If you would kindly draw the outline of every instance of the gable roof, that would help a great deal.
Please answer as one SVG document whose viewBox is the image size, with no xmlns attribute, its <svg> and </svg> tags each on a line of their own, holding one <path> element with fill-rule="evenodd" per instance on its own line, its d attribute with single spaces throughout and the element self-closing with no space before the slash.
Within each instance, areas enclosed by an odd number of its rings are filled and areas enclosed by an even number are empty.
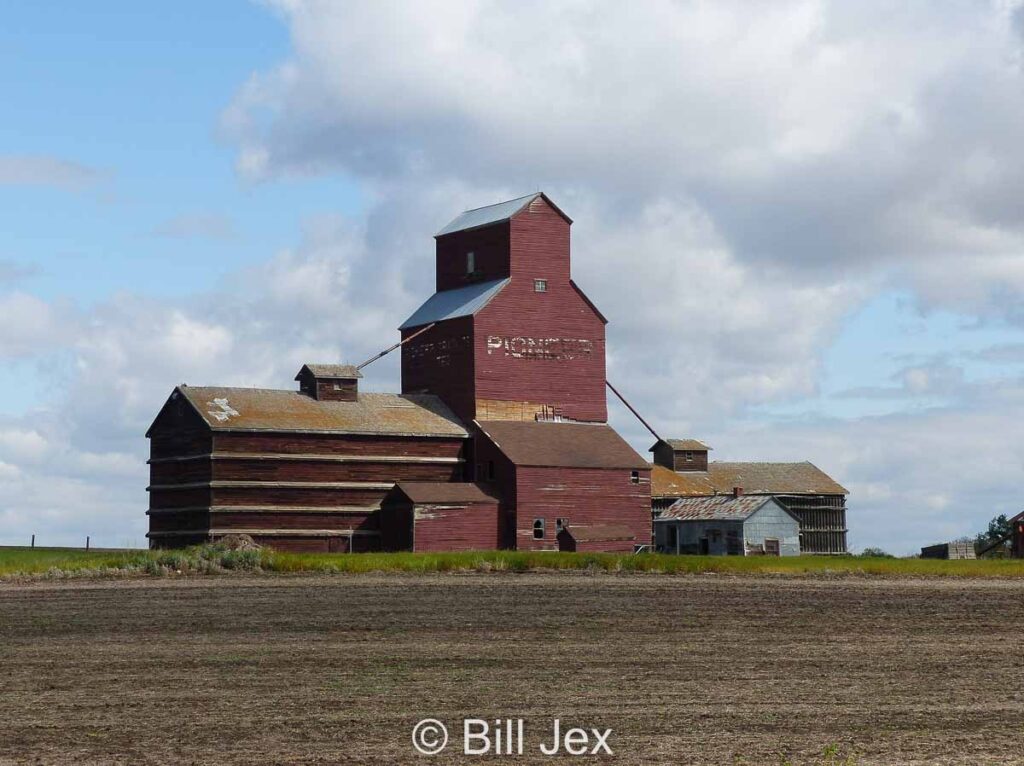
<svg viewBox="0 0 1024 766">
<path fill-rule="evenodd" d="M 706 451 L 710 451 L 712 448 L 696 439 L 662 439 L 651 447 L 649 451 L 652 451 L 662 443 L 669 445 L 673 450 Z"/>
<path fill-rule="evenodd" d="M 656 521 L 666 520 L 699 521 L 721 520 L 726 521 L 745 521 L 767 504 L 774 503 L 792 517 L 773 497 L 743 495 L 736 497 L 732 494 L 709 497 L 696 497 L 680 499 L 662 513 Z"/>
<path fill-rule="evenodd" d="M 424 302 L 398 329 L 403 330 L 431 323 L 475 314 L 487 305 L 511 280 L 505 277 L 504 279 L 482 282 L 454 289 L 437 292 Z"/>
<path fill-rule="evenodd" d="M 401 395 L 382 393 L 361 393 L 357 401 L 321 401 L 296 391 L 265 389 L 213 387 L 196 387 L 181 385 L 172 393 L 182 395 L 213 431 L 265 431 L 432 436 L 464 438 L 469 435 L 460 421 L 438 397 L 430 395 Z"/>
<path fill-rule="evenodd" d="M 435 234 L 435 238 L 458 232 L 479 228 L 508 220 L 539 198 L 543 198 L 550 206 L 570 224 L 573 222 L 542 192 L 537 192 L 525 196 L 487 206 L 464 211 Z"/>
<path fill-rule="evenodd" d="M 323 364 L 304 364 L 297 375 L 295 376 L 295 380 L 299 380 L 303 372 L 307 371 L 317 378 L 324 378 L 328 379 L 333 378 L 358 379 L 363 377 L 355 365 Z"/>
<path fill-rule="evenodd" d="M 713 462 L 708 465 L 708 472 L 676 472 L 661 466 L 652 466 L 652 497 L 677 497 L 731 494 L 734 487 L 742 487 L 745 494 L 759 495 L 848 494 L 847 490 L 810 462 L 786 463 L 743 462 Z"/>
<path fill-rule="evenodd" d="M 600 424 L 500 421 L 485 421 L 477 423 L 481 430 L 509 460 L 518 466 L 545 467 L 648 469 L 648 463 L 638 454 L 609 426 Z"/>
<path fill-rule="evenodd" d="M 623 540 L 636 540 L 636 535 L 630 528 L 624 525 L 610 524 L 576 525 L 571 523 L 563 529 L 561 534 L 565 534 L 578 542 L 599 542 Z"/>
<path fill-rule="evenodd" d="M 499 499 L 491 494 L 480 484 L 463 482 L 398 482 L 393 489 L 402 493 L 415 504 L 464 503 L 497 503 Z"/>
</svg>

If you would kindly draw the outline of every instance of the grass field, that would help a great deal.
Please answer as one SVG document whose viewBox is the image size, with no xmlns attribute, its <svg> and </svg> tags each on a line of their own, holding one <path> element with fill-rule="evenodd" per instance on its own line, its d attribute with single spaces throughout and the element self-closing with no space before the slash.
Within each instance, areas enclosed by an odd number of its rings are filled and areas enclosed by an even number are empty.
<svg viewBox="0 0 1024 766">
<path fill-rule="evenodd" d="M 1007 559 L 966 561 L 879 558 L 802 556 L 789 558 L 682 556 L 651 554 L 633 555 L 495 551 L 435 554 L 309 554 L 277 553 L 270 550 L 226 550 L 216 545 L 179 551 L 85 551 L 68 549 L 0 548 L 0 577 L 21 575 L 92 576 L 127 574 L 169 575 L 177 573 L 210 574 L 228 571 L 259 571 L 285 573 L 444 572 L 536 571 L 549 569 L 678 574 L 720 573 L 724 574 L 822 576 L 852 575 L 934 577 L 1024 577 L 1024 560 Z"/>
<path fill-rule="evenodd" d="M 551 763 L 535 749 L 554 717 L 568 725 L 611 729 L 612 762 L 623 764 L 907 764 L 1020 763 L 1024 740 L 1020 721 L 1024 668 L 1019 659 L 1019 631 L 1024 618 L 1024 583 L 1002 579 L 789 578 L 709 575 L 667 577 L 591 572 L 525 574 L 383 574 L 92 579 L 0 582 L 0 763 Z M 460 721 L 465 717 L 526 719 L 527 745 L 523 758 L 460 758 Z M 414 723 L 427 716 L 449 724 L 455 738 L 448 751 L 432 758 L 415 755 L 410 738 Z"/>
</svg>

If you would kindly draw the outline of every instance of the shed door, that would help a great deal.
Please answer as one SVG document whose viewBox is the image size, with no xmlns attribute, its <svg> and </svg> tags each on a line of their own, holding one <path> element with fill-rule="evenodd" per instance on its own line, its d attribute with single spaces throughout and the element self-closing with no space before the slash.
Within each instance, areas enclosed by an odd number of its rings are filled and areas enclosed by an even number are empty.
<svg viewBox="0 0 1024 766">
<path fill-rule="evenodd" d="M 766 538 L 764 541 L 764 545 L 765 555 L 780 556 L 780 544 L 778 539 Z"/>
</svg>

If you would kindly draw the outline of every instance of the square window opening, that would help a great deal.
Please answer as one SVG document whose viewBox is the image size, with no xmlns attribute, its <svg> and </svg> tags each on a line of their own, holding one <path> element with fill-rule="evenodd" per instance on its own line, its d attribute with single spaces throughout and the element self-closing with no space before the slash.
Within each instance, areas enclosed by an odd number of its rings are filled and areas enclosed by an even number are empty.
<svg viewBox="0 0 1024 766">
<path fill-rule="evenodd" d="M 640 484 L 640 473 L 636 470 L 632 470 L 630 475 L 631 483 L 636 484 Z"/>
<path fill-rule="evenodd" d="M 534 279 L 534 286 L 535 292 L 540 293 L 546 293 L 548 284 L 546 279 Z"/>
</svg>

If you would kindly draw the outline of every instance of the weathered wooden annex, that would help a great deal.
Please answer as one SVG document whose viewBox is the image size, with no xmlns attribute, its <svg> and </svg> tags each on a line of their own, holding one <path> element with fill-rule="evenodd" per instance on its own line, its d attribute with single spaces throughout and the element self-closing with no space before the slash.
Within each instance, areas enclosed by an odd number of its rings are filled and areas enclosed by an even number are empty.
<svg viewBox="0 0 1024 766">
<path fill-rule="evenodd" d="M 811 463 L 717 462 L 708 460 L 709 447 L 695 440 L 661 440 L 650 449 L 655 457 L 651 475 L 653 515 L 656 519 L 679 499 L 734 495 L 738 489 L 744 496 L 771 496 L 799 522 L 800 549 L 803 553 L 824 554 L 843 554 L 847 552 L 846 500 L 847 490 Z"/>
<path fill-rule="evenodd" d="M 146 435 L 151 439 L 149 535 L 152 546 L 177 547 L 241 532 L 273 547 L 308 551 L 443 550 L 482 548 L 628 550 L 650 542 L 650 465 L 608 426 L 605 387 L 605 319 L 570 277 L 569 218 L 542 193 L 463 213 L 436 235 L 436 292 L 402 324 L 402 394 L 360 393 L 358 369 L 349 366 L 307 364 L 297 373 L 298 391 L 180 386 L 173 391 Z"/>
</svg>

